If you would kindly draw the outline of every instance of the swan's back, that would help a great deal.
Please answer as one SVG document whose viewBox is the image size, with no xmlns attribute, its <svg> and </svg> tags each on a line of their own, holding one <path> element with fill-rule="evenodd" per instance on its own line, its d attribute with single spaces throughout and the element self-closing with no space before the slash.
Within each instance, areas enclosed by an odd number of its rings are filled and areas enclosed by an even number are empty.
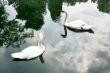
<svg viewBox="0 0 110 73">
<path fill-rule="evenodd" d="M 65 23 L 67 24 L 65 26 L 75 29 L 84 30 L 88 30 L 94 27 L 86 24 L 88 23 L 83 22 L 85 21 L 80 20 L 76 20 L 69 23 Z"/>
<path fill-rule="evenodd" d="M 72 28 L 74 28 L 81 29 L 81 26 L 86 25 L 87 25 L 84 21 L 80 20 L 77 20 L 70 22 L 65 25 L 66 26 Z"/>
<path fill-rule="evenodd" d="M 36 57 L 43 53 L 45 50 L 45 48 L 42 48 L 38 46 L 31 46 L 27 48 L 22 51 L 22 54 L 23 52 L 25 56 L 26 55 L 28 59 Z"/>
<path fill-rule="evenodd" d="M 70 25 L 73 26 L 71 25 L 76 26 L 79 27 L 77 26 L 87 25 L 84 21 L 80 20 L 77 20 L 67 23 L 67 25 Z"/>
<path fill-rule="evenodd" d="M 21 51 L 23 52 L 21 53 L 29 54 L 27 53 L 34 54 L 32 53 L 37 53 L 37 54 L 46 49 L 44 48 L 42 48 L 38 46 L 30 46 L 25 49 Z"/>
</svg>

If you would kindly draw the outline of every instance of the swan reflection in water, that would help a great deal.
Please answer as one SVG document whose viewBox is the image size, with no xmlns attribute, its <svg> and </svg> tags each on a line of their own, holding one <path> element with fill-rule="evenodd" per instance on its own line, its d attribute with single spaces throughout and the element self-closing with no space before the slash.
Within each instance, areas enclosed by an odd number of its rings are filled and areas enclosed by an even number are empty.
<svg viewBox="0 0 110 73">
<path fill-rule="evenodd" d="M 95 34 L 93 33 L 95 32 L 91 29 L 87 30 L 82 30 L 74 29 L 67 27 L 64 25 L 64 34 L 61 34 L 62 37 L 65 38 L 67 37 L 67 29 L 71 30 L 72 31 L 77 33 L 81 33 L 86 32 Z"/>
<path fill-rule="evenodd" d="M 31 59 L 22 59 L 14 58 L 13 61 L 29 61 L 34 60 L 39 57 L 39 58 L 41 62 L 41 63 L 45 63 L 43 56 L 43 54 L 39 56 Z"/>
</svg>

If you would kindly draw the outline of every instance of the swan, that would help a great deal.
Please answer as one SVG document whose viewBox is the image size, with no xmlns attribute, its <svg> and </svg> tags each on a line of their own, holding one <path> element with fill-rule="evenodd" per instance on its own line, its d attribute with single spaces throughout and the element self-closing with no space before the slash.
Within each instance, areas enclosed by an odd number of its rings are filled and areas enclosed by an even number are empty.
<svg viewBox="0 0 110 73">
<path fill-rule="evenodd" d="M 65 13 L 65 17 L 63 25 L 70 28 L 74 29 L 83 30 L 88 30 L 92 28 L 93 28 L 93 26 L 87 25 L 84 21 L 80 20 L 76 20 L 69 23 L 67 23 L 67 17 L 68 15 L 66 11 L 61 11 L 61 13 Z"/>
<path fill-rule="evenodd" d="M 41 55 L 42 55 L 45 50 L 45 47 L 42 43 L 43 38 L 43 34 L 41 33 L 39 33 L 38 36 L 39 40 L 38 38 L 38 42 L 37 46 L 30 46 L 26 48 L 20 52 L 14 53 L 11 54 L 11 57 L 19 59 L 32 59 Z"/>
</svg>

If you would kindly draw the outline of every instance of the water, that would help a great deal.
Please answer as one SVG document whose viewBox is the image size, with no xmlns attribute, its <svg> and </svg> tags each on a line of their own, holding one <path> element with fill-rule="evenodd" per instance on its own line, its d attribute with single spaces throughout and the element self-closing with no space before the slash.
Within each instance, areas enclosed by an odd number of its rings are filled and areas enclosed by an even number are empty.
<svg viewBox="0 0 110 73">
<path fill-rule="evenodd" d="M 9 4 L 13 6 L 17 13 L 16 14 L 12 13 L 7 13 L 6 12 L 4 8 L 5 4 L 1 4 L 0 7 L 0 59 L 0 73 L 109 73 L 110 71 L 110 65 L 109 67 L 110 61 L 110 57 L 109 53 L 110 45 L 110 28 L 110 1 L 108 0 L 47 0 L 17 0 L 9 0 Z M 36 45 L 37 43 L 37 38 L 36 36 L 38 32 L 43 32 L 44 36 L 44 40 L 43 41 L 46 47 L 46 50 L 41 59 L 39 57 L 28 61 L 24 60 L 20 61 L 16 60 L 12 60 L 14 59 L 9 55 L 12 53 L 20 51 L 25 48 L 32 45 Z M 92 33 L 91 31 L 85 31 L 71 30 L 67 29 L 67 31 L 65 30 L 64 29 L 63 25 L 60 23 L 62 22 L 61 17 L 61 10 L 66 10 L 68 13 L 68 20 L 66 21 L 70 22 L 79 19 L 83 20 L 90 25 L 94 26 Z M 10 19 L 7 19 L 9 15 L 10 14 L 13 16 L 15 16 Z M 16 19 L 13 18 L 16 17 Z M 63 33 L 64 37 L 62 35 Z"/>
</svg>

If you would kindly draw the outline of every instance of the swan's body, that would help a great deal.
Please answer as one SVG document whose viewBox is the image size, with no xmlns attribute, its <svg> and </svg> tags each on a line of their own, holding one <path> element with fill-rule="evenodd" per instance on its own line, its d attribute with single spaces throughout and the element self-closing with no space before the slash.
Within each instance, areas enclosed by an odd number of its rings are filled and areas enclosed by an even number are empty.
<svg viewBox="0 0 110 73">
<path fill-rule="evenodd" d="M 43 55 L 44 50 L 45 52 L 45 47 L 42 45 L 41 40 L 43 38 L 41 34 L 40 34 L 39 38 L 40 36 L 40 42 L 38 42 L 38 46 L 30 46 L 26 48 L 20 52 L 14 53 L 10 55 L 14 58 L 23 59 L 30 59 L 40 56 L 42 53 Z"/>
<path fill-rule="evenodd" d="M 67 12 L 65 11 L 61 11 L 66 14 L 66 16 L 63 24 L 67 27 L 80 30 L 88 30 L 92 28 L 93 28 L 93 26 L 87 25 L 84 21 L 80 20 L 76 20 L 68 23 L 66 22 L 67 20 Z"/>
</svg>

